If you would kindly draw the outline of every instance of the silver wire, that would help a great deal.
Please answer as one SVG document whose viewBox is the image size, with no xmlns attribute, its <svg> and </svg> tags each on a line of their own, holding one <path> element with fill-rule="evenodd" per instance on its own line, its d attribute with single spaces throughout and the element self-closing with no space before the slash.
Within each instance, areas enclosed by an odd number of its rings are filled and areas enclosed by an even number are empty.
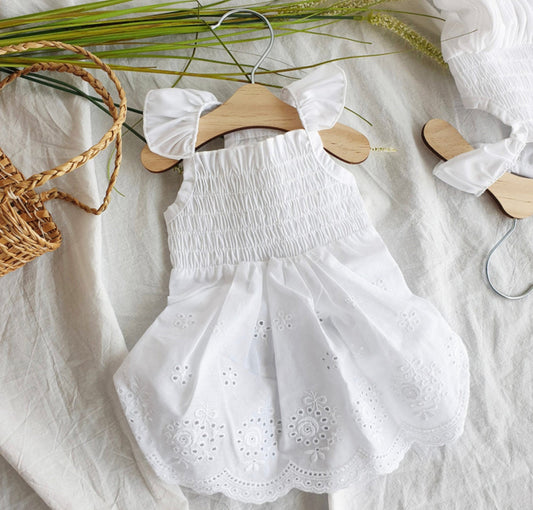
<svg viewBox="0 0 533 510">
<path fill-rule="evenodd" d="M 271 25 L 267 18 L 263 15 L 253 10 L 249 9 L 240 9 L 236 8 L 225 13 L 215 25 L 209 25 L 213 30 L 219 27 L 226 18 L 231 15 L 238 12 L 245 12 L 253 14 L 259 17 L 263 21 L 265 22 L 270 33 L 270 41 L 268 46 L 252 70 L 250 76 L 252 85 L 255 81 L 255 72 L 266 57 L 270 51 L 273 45 L 274 41 L 274 33 Z"/>
<path fill-rule="evenodd" d="M 519 295 L 514 296 L 506 294 L 497 289 L 492 282 L 490 275 L 489 264 L 492 256 L 499 246 L 512 234 L 515 229 L 517 225 L 517 219 L 513 217 L 513 224 L 512 226 L 490 251 L 487 257 L 485 265 L 485 273 L 489 284 L 492 290 L 497 294 L 506 299 L 511 300 L 517 300 L 522 299 L 529 295 L 533 290 L 533 285 L 530 286 L 528 290 L 523 293 Z"/>
</svg>

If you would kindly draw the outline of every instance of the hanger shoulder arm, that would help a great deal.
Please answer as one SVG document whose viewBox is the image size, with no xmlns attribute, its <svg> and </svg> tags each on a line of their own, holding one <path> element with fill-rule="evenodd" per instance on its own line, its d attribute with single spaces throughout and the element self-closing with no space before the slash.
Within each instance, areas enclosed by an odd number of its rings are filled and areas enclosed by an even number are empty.
<svg viewBox="0 0 533 510">
<path fill-rule="evenodd" d="M 508 216 L 520 219 L 528 217 L 533 215 L 533 179 L 506 172 L 487 189 Z M 424 127 L 422 131 L 422 137 L 428 148 L 441 158 L 447 160 L 474 149 L 451 124 L 441 119 L 431 119 Z"/>
<path fill-rule="evenodd" d="M 422 132 L 422 137 L 429 149 L 442 159 L 448 160 L 460 154 L 474 150 L 474 149 L 451 124 L 444 120 L 440 119 L 432 119 L 424 125 Z"/>
<path fill-rule="evenodd" d="M 325 150 L 339 159 L 347 163 L 356 164 L 364 162 L 367 158 L 370 152 L 370 145 L 368 139 L 364 135 L 353 128 L 337 122 L 332 128 L 319 131 L 323 144 Z"/>
<path fill-rule="evenodd" d="M 487 189 L 497 200 L 506 214 L 514 218 L 521 219 L 526 218 L 533 215 L 533 179 L 506 172 Z"/>
<path fill-rule="evenodd" d="M 167 158 L 153 152 L 149 149 L 148 145 L 145 145 L 141 152 L 141 162 L 145 169 L 152 173 L 162 173 L 169 170 L 177 164 L 178 160 Z"/>
</svg>

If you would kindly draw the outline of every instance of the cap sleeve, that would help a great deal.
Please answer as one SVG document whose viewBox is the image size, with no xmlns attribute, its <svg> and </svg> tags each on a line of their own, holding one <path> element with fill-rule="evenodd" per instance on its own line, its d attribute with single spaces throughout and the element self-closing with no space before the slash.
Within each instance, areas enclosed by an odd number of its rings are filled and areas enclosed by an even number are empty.
<svg viewBox="0 0 533 510">
<path fill-rule="evenodd" d="M 144 126 L 144 133 L 149 149 L 156 154 L 173 159 L 182 159 L 194 155 L 199 120 L 201 116 L 221 104 L 211 92 L 189 89 L 167 88 L 148 91 L 145 101 L 143 118 Z"/>
<path fill-rule="evenodd" d="M 346 77 L 344 71 L 337 64 L 329 63 L 318 68 L 303 78 L 283 88 L 280 94 L 281 99 L 297 109 L 304 127 L 308 131 L 316 131 L 333 127 L 338 120 L 344 108 L 346 97 Z"/>
</svg>

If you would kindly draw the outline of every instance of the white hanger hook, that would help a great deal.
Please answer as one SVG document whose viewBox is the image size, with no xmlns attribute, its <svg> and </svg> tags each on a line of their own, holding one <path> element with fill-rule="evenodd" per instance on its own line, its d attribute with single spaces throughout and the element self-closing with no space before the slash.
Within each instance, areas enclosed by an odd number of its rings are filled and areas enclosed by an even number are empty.
<svg viewBox="0 0 533 510">
<path fill-rule="evenodd" d="M 530 286 L 528 290 L 521 294 L 516 296 L 507 295 L 495 288 L 493 284 L 490 276 L 489 267 L 490 260 L 492 256 L 498 247 L 512 234 L 516 227 L 518 219 L 514 218 L 512 227 L 506 233 L 496 244 L 490 251 L 487 257 L 485 268 L 485 273 L 489 284 L 492 290 L 500 296 L 510 300 L 517 300 L 522 299 L 529 295 L 533 290 L 533 285 Z"/>
<path fill-rule="evenodd" d="M 267 18 L 263 15 L 253 10 L 244 8 L 242 9 L 237 8 L 229 11 L 225 13 L 215 25 L 210 25 L 210 28 L 214 29 L 218 28 L 227 17 L 235 13 L 240 12 L 245 12 L 253 14 L 259 17 L 263 21 L 264 21 L 268 28 L 270 33 L 270 41 L 268 46 L 252 70 L 251 75 L 251 84 L 255 83 L 255 72 L 266 57 L 270 51 L 273 45 L 274 41 L 274 33 L 271 25 Z"/>
</svg>

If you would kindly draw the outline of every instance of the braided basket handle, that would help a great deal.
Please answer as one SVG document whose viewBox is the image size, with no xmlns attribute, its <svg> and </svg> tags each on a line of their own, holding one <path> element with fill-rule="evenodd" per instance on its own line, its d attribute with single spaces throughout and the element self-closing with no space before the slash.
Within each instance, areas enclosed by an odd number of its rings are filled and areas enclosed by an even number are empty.
<svg viewBox="0 0 533 510">
<path fill-rule="evenodd" d="M 122 145 L 121 128 L 127 113 L 125 93 L 118 79 L 112 69 L 103 62 L 95 55 L 82 47 L 56 41 L 40 41 L 17 44 L 0 48 L 0 56 L 12 53 L 17 53 L 32 49 L 36 49 L 50 47 L 68 50 L 85 56 L 104 70 L 116 87 L 120 101 L 118 111 L 110 95 L 101 82 L 81 67 L 72 64 L 47 62 L 38 63 L 22 69 L 10 75 L 0 82 L 0 90 L 20 76 L 33 72 L 48 70 L 71 73 L 78 76 L 91 85 L 102 98 L 114 120 L 113 125 L 96 144 L 71 160 L 56 167 L 33 175 L 22 181 L 10 183 L 10 192 L 19 197 L 26 192 L 46 183 L 51 179 L 64 175 L 83 165 L 107 147 L 111 142 L 115 141 L 116 152 L 115 163 L 102 204 L 97 208 L 93 208 L 85 204 L 68 194 L 54 189 L 37 195 L 35 199 L 46 200 L 58 198 L 71 202 L 86 211 L 96 215 L 100 214 L 106 209 L 110 199 L 110 194 L 116 180 L 122 157 Z"/>
</svg>

